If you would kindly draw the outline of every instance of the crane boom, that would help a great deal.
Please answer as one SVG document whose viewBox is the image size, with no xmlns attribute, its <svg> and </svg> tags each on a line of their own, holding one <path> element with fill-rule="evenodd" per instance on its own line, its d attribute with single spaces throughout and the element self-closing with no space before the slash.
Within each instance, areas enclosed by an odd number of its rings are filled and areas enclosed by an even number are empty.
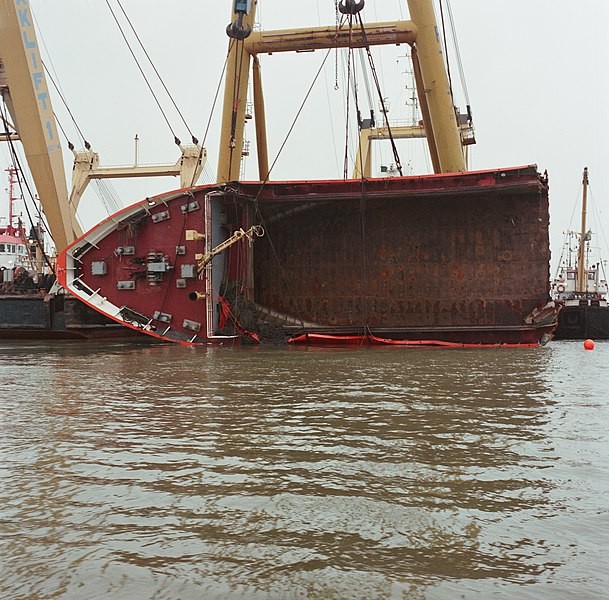
<svg viewBox="0 0 609 600">
<path fill-rule="evenodd" d="M 0 61 L 3 71 L 0 81 L 5 81 L 0 90 L 14 124 L 19 139 L 23 146 L 28 165 L 37 189 L 57 250 L 61 250 L 82 233 L 75 216 L 75 211 L 69 206 L 62 151 L 33 21 L 29 0 L 0 0 Z"/>
</svg>

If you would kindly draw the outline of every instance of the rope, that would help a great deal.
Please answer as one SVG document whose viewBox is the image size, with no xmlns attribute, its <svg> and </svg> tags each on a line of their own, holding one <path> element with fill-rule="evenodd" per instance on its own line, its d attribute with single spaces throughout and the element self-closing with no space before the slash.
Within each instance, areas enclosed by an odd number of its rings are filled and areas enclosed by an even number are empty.
<svg viewBox="0 0 609 600">
<path fill-rule="evenodd" d="M 70 141 L 67 135 L 65 130 L 61 124 L 60 120 L 58 118 L 57 114 L 53 111 L 53 115 L 61 132 L 66 140 L 70 149 L 72 149 L 73 145 Z"/>
<path fill-rule="evenodd" d="M 225 59 L 223 67 L 213 101 L 212 106 L 205 131 L 201 144 L 201 148 L 199 152 L 198 161 L 199 163 L 201 161 L 205 144 L 211 125 L 212 120 L 215 110 L 219 94 L 221 89 L 224 76 L 228 62 L 228 60 L 232 46 L 235 40 L 231 39 L 228 52 Z M 193 178 L 190 185 L 191 187 L 196 184 L 193 173 Z M 206 162 L 206 164 L 204 169 L 207 174 L 209 168 Z M 213 174 L 208 174 L 210 181 L 213 179 Z"/>
<path fill-rule="evenodd" d="M 352 32 L 353 16 L 349 14 L 349 47 L 347 55 L 347 84 L 346 107 L 345 132 L 345 146 L 343 170 L 343 178 L 348 179 L 348 154 L 349 132 L 350 99 L 351 93 L 350 85 L 351 83 L 351 70 L 352 48 Z M 358 94 L 354 93 L 355 97 Z M 355 82 L 353 84 L 355 88 Z"/>
<path fill-rule="evenodd" d="M 464 73 L 458 41 L 450 0 L 446 0 L 447 8 L 455 50 L 455 53 L 457 61 L 458 69 L 467 106 L 470 107 L 470 100 Z"/>
</svg>

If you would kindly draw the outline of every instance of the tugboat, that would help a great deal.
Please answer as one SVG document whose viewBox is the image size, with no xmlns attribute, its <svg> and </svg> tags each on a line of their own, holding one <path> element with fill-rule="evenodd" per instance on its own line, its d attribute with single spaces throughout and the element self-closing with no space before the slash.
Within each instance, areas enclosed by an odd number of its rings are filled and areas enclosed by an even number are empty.
<svg viewBox="0 0 609 600">
<path fill-rule="evenodd" d="M 555 339 L 609 339 L 609 318 L 608 289 L 605 267 L 606 260 L 593 259 L 593 251 L 591 246 L 592 230 L 587 228 L 586 219 L 587 213 L 588 171 L 586 167 L 583 173 L 582 214 L 580 232 L 568 231 L 558 272 L 552 284 L 553 298 L 561 308 L 558 321 L 558 326 L 555 332 Z"/>
</svg>

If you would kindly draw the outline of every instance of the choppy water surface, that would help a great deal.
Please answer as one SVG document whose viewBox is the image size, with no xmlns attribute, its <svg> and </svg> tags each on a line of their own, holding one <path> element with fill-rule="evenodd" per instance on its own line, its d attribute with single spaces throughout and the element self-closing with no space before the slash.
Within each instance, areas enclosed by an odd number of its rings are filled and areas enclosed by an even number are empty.
<svg viewBox="0 0 609 600">
<path fill-rule="evenodd" d="M 391 349 L 324 351 L 276 349 L 197 349 L 63 343 L 0 346 L 0 537 L 0 579 L 3 598 L 229 598 L 412 599 L 499 598 L 609 598 L 609 415 L 608 374 L 609 342 L 588 353 L 577 343 L 562 342 L 537 350 L 425 350 Z"/>
</svg>

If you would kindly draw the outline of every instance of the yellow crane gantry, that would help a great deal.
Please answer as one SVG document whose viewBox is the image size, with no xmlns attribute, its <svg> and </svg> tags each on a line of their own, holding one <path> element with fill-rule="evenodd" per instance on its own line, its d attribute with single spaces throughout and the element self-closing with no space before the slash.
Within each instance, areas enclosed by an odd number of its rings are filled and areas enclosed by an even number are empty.
<svg viewBox="0 0 609 600">
<path fill-rule="evenodd" d="M 217 178 L 219 183 L 239 180 L 250 70 L 253 61 L 253 91 L 260 180 L 265 181 L 269 174 L 263 89 L 258 55 L 292 51 L 309 51 L 326 48 L 362 47 L 366 44 L 361 31 L 355 29 L 350 33 L 348 27 L 325 27 L 271 31 L 253 31 L 258 0 L 233 0 L 232 21 L 227 30 L 231 36 L 225 80 L 226 82 Z M 366 40 L 369 46 L 406 43 L 411 45 L 417 91 L 424 124 L 424 128 L 435 173 L 462 172 L 466 170 L 462 136 L 450 87 L 441 44 L 437 34 L 438 28 L 431 0 L 407 0 L 412 21 L 368 24 L 366 28 Z M 356 0 L 341 0 L 341 3 L 354 3 Z"/>
</svg>

